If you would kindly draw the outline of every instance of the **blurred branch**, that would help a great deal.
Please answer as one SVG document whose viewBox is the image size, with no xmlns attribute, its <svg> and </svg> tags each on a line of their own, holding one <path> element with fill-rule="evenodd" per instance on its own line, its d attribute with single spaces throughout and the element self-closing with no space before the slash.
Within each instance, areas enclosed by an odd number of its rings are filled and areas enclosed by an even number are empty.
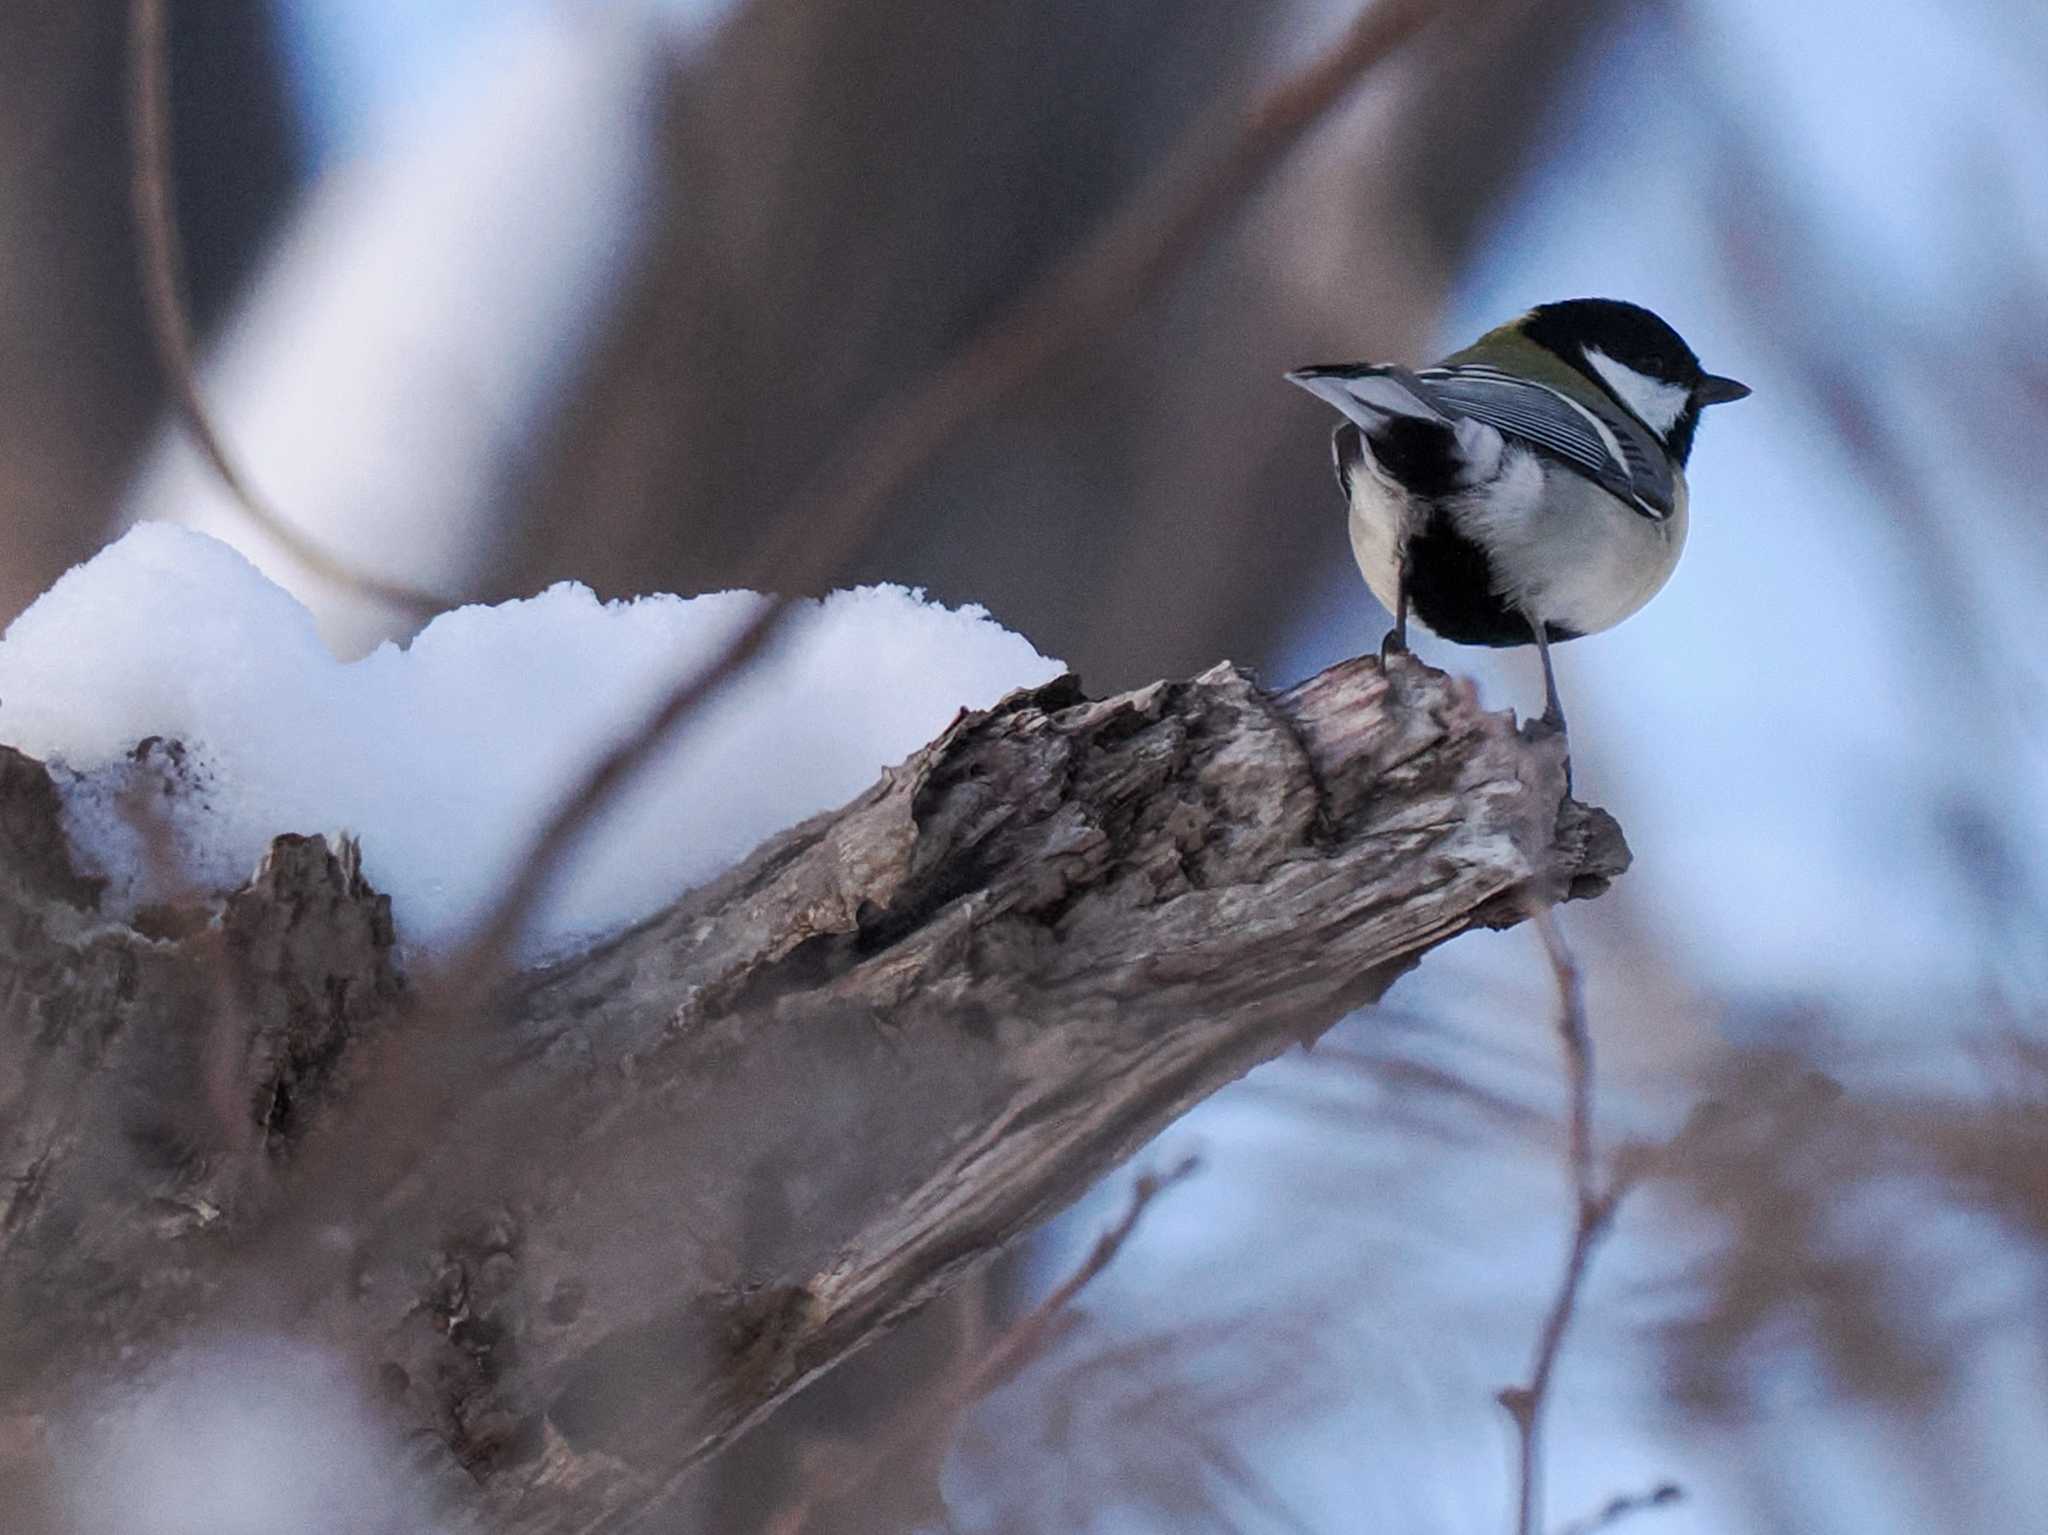
<svg viewBox="0 0 2048 1535">
<path fill-rule="evenodd" d="M 879 1441 L 857 1446 L 857 1460 L 841 1450 L 829 1465 L 813 1473 L 769 1527 L 768 1535 L 800 1535 L 815 1509 L 856 1494 L 892 1463 L 925 1446 L 942 1455 L 953 1425 L 968 1408 L 1009 1379 L 1043 1351 L 1079 1294 L 1115 1260 L 1158 1195 L 1192 1175 L 1200 1163 L 1191 1155 L 1162 1174 L 1146 1171 L 1136 1179 L 1123 1217 L 1102 1232 L 1080 1265 L 1039 1303 L 1009 1325 L 981 1355 L 962 1360 L 947 1380 L 911 1399 Z"/>
<path fill-rule="evenodd" d="M 1595 1513 L 1564 1527 L 1559 1535 L 1597 1535 L 1601 1531 L 1610 1529 L 1638 1513 L 1674 1506 L 1683 1500 L 1683 1491 L 1676 1483 L 1661 1483 L 1646 1493 L 1613 1498 Z"/>
<path fill-rule="evenodd" d="M 171 396 L 194 443 L 246 517 L 315 576 L 416 616 L 429 617 L 461 601 L 360 569 L 322 547 L 259 496 L 227 450 L 200 390 L 195 342 L 184 300 L 183 256 L 173 189 L 167 0 L 129 0 L 130 75 L 127 108 L 132 160 L 132 206 L 143 270 L 144 297 L 154 344 Z"/>
<path fill-rule="evenodd" d="M 324 1340 L 384 1383 L 389 1414 L 445 1451 L 499 1535 L 619 1531 L 656 1515 L 689 1468 L 1081 1193 L 1192 1104 L 1372 998 L 1430 948 L 1472 927 L 1512 925 L 1534 885 L 1596 895 L 1628 860 L 1613 822 L 1564 796 L 1561 743 L 1525 740 L 1460 683 L 1414 660 L 1359 659 L 1271 695 L 1230 668 L 1093 702 L 1069 678 L 961 720 L 851 804 L 776 837 L 729 874 L 603 948 L 528 978 L 459 1059 L 414 1047 L 452 1020 L 408 1001 L 387 902 L 318 839 L 286 838 L 220 917 L 149 938 L 95 911 L 96 891 L 70 868 L 54 784 L 40 764 L 0 751 L 0 965 L 39 982 L 0 994 L 0 1148 L 21 1176 L 0 1225 L 0 1419 L 97 1379 L 121 1380 L 195 1329 L 265 1327 Z M 225 944 L 242 994 L 241 1099 L 264 1133 L 223 1133 L 212 967 Z M 443 1105 L 401 1167 L 384 1164 L 390 1078 L 411 1069 L 414 1090 Z M 987 1360 L 979 1380 L 1030 1352 L 1050 1313 Z M 351 1198 L 303 1217 L 349 1168 Z"/>
<path fill-rule="evenodd" d="M 1618 1178 L 1602 1188 L 1595 1162 L 1593 1114 L 1594 1067 L 1592 1044 L 1585 1014 L 1582 977 L 1550 904 L 1532 901 L 1527 915 L 1542 941 L 1554 976 L 1559 1002 L 1558 1028 L 1564 1054 L 1568 1083 L 1568 1159 L 1574 1196 L 1575 1221 L 1564 1270 L 1539 1336 L 1528 1384 L 1502 1389 L 1497 1398 L 1516 1425 L 1518 1439 L 1516 1535 L 1540 1535 L 1541 1423 L 1555 1369 L 1594 1252 L 1609 1229 L 1627 1183 Z"/>
<path fill-rule="evenodd" d="M 455 996 L 469 995 L 494 971 L 519 934 L 563 859 L 614 795 L 695 711 L 758 654 L 802 592 L 825 587 L 862 546 L 898 491 L 957 431 L 1063 357 L 1116 325 L 1186 261 L 1325 114 L 1441 11 L 1441 0 L 1377 0 L 1364 8 L 1335 44 L 1255 99 L 1224 131 L 1220 153 L 1203 133 L 1125 204 L 1096 237 L 995 315 L 920 383 L 872 408 L 793 502 L 807 514 L 780 521 L 746 585 L 776 592 L 707 667 L 685 679 L 572 790 L 539 836 L 450 982 Z"/>
</svg>

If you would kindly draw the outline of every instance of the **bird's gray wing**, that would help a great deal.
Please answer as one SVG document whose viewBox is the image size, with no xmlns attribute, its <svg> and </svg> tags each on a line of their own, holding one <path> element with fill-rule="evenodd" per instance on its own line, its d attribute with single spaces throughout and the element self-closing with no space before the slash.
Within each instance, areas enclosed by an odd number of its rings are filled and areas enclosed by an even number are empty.
<svg viewBox="0 0 2048 1535">
<path fill-rule="evenodd" d="M 1434 408 L 1447 415 L 1480 421 L 1573 467 L 1649 518 L 1660 521 L 1670 516 L 1676 503 L 1676 483 L 1666 454 L 1631 421 L 1598 413 L 1548 386 L 1479 364 L 1421 370 L 1413 376 L 1415 390 Z"/>
</svg>

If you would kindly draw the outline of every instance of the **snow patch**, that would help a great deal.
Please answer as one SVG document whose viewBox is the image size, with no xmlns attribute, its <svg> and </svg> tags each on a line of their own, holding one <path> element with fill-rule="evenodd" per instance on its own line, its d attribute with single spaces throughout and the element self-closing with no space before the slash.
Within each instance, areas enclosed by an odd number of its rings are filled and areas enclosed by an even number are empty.
<svg viewBox="0 0 2048 1535">
<path fill-rule="evenodd" d="M 362 1393 L 336 1360 L 301 1346 L 260 1339 L 181 1354 L 156 1371 L 140 1391 L 90 1424 L 67 1469 L 72 1529 L 140 1535 L 431 1535 L 436 1525 L 419 1512 L 434 1502 L 432 1484 L 412 1468 L 404 1445 L 377 1422 Z"/>
<path fill-rule="evenodd" d="M 0 738 L 58 769 L 79 859 L 107 877 L 117 912 L 167 898 L 181 884 L 226 890 L 243 881 L 278 832 L 346 832 L 362 839 L 365 875 L 392 898 L 401 938 L 432 950 L 454 943 L 483 914 L 538 826 L 597 755 L 621 739 L 671 685 L 712 657 L 764 599 L 746 592 L 601 603 L 586 587 L 564 582 L 532 598 L 442 614 L 403 648 L 387 643 L 355 663 L 335 660 L 304 607 L 224 543 L 165 524 L 144 524 L 58 581 L 0 639 Z M 650 915 L 787 825 L 843 803 L 970 708 L 1057 676 L 1063 669 L 975 608 L 947 609 L 903 588 L 881 585 L 802 604 L 758 663 L 711 702 L 606 814 L 536 920 L 524 958 L 555 958 Z M 146 787 L 169 835 L 144 839 L 132 797 Z M 149 737 L 183 743 L 182 761 L 160 748 L 134 755 Z"/>
</svg>

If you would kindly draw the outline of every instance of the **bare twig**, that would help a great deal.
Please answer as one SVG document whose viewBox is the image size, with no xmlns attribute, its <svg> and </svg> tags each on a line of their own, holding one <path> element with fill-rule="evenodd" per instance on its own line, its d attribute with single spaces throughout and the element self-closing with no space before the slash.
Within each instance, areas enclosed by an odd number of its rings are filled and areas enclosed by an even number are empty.
<svg viewBox="0 0 2048 1535">
<path fill-rule="evenodd" d="M 1574 1192 L 1581 1214 L 1601 1201 L 1594 1160 L 1593 1119 L 1594 1064 L 1591 1038 L 1585 1012 L 1582 977 L 1550 905 L 1540 904 L 1531 907 L 1530 917 L 1551 965 L 1559 1002 L 1559 1031 L 1565 1054 L 1570 1095 L 1568 1110 L 1569 1156 Z"/>
<path fill-rule="evenodd" d="M 1004 1330 L 982 1354 L 962 1361 L 936 1391 L 912 1400 L 875 1446 L 864 1447 L 856 1460 L 850 1450 L 822 1465 L 768 1524 L 765 1535 L 798 1535 L 819 1506 L 837 1502 L 859 1491 L 871 1478 L 921 1443 L 936 1441 L 969 1407 L 1017 1373 L 1042 1352 L 1079 1294 L 1115 1260 L 1158 1195 L 1195 1173 L 1200 1162 L 1190 1155 L 1162 1174 L 1147 1171 L 1135 1180 L 1129 1202 L 1119 1221 L 1103 1231 L 1080 1265 L 1039 1303 Z"/>
<path fill-rule="evenodd" d="M 684 679 L 562 799 L 452 975 L 468 986 L 486 980 L 518 937 L 565 855 L 616 791 L 661 748 L 680 724 L 759 653 L 801 593 L 827 583 L 859 549 L 891 498 L 961 427 L 1068 354 L 1111 329 L 1196 251 L 1213 228 L 1275 169 L 1287 152 L 1371 70 L 1392 55 L 1443 8 L 1440 0 L 1375 0 L 1331 47 L 1257 98 L 1235 121 L 1220 125 L 1221 153 L 1205 134 L 1123 207 L 1096 237 L 1008 305 L 921 382 L 871 408 L 796 500 L 811 510 L 761 553 L 752 585 L 776 590 L 710 665 Z"/>
<path fill-rule="evenodd" d="M 129 15 L 129 92 L 127 112 L 132 162 L 131 200 L 141 259 L 144 297 L 154 345 L 175 405 L 197 447 L 246 517 L 319 578 L 417 616 L 429 616 L 457 604 L 459 600 L 362 570 L 320 546 L 258 496 L 227 451 L 199 388 L 195 344 L 183 297 L 183 260 L 173 192 L 166 0 L 131 0 Z"/>
<path fill-rule="evenodd" d="M 1528 914 L 1543 943 L 1552 968 L 1559 999 L 1559 1028 L 1569 1083 L 1569 1160 L 1575 1204 L 1574 1228 L 1560 1284 L 1540 1332 L 1528 1384 L 1502 1389 L 1497 1398 L 1517 1426 L 1518 1446 L 1516 1535 L 1539 1535 L 1540 1424 L 1555 1369 L 1592 1256 L 1611 1223 L 1625 1186 L 1619 1179 L 1602 1190 L 1596 1170 L 1592 1120 L 1594 1065 L 1579 970 L 1549 904 L 1531 901 Z"/>
<path fill-rule="evenodd" d="M 955 1407 L 968 1405 L 1012 1376 L 1041 1351 L 1056 1320 L 1060 1318 L 1080 1293 L 1113 1262 L 1137 1227 L 1151 1202 L 1167 1189 L 1191 1177 L 1199 1168 L 1199 1158 L 1190 1154 L 1163 1174 L 1146 1172 L 1136 1179 L 1124 1216 L 1101 1234 L 1082 1263 L 1030 1312 L 1011 1325 L 986 1352 L 954 1396 Z"/>
<path fill-rule="evenodd" d="M 1637 1513 L 1674 1506 L 1685 1498 L 1683 1491 L 1676 1483 L 1665 1482 L 1644 1493 L 1616 1497 L 1594 1513 L 1563 1528 L 1558 1535 L 1593 1535 L 1611 1528 Z"/>
</svg>

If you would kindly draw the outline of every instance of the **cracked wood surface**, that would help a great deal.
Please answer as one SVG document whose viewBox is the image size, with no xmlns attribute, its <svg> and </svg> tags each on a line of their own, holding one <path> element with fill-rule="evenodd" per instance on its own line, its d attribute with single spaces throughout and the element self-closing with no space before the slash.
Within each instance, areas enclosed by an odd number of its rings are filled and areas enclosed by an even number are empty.
<svg viewBox="0 0 2048 1535">
<path fill-rule="evenodd" d="M 849 805 L 779 835 L 722 878 L 599 950 L 516 982 L 483 1018 L 450 1018 L 397 972 L 388 904 L 364 884 L 351 849 L 283 836 L 249 885 L 198 913 L 136 929 L 103 917 L 64 849 L 56 794 L 40 764 L 0 750 L 0 1418 L 19 1459 L 50 1431 L 71 1382 L 123 1378 L 175 1341 L 229 1330 L 289 1332 L 344 1350 L 392 1419 L 446 1467 L 447 1514 L 506 1532 L 627 1529 L 660 1506 L 682 1472 L 1005 1243 L 1058 1210 L 1195 1102 L 1369 1000 L 1434 945 L 1473 927 L 1518 921 L 1529 889 L 1596 895 L 1628 862 L 1618 827 L 1565 795 L 1562 741 L 1523 738 L 1454 679 L 1400 656 L 1352 661 L 1272 695 L 1231 667 L 1097 701 L 1066 679 L 968 715 Z"/>
</svg>

